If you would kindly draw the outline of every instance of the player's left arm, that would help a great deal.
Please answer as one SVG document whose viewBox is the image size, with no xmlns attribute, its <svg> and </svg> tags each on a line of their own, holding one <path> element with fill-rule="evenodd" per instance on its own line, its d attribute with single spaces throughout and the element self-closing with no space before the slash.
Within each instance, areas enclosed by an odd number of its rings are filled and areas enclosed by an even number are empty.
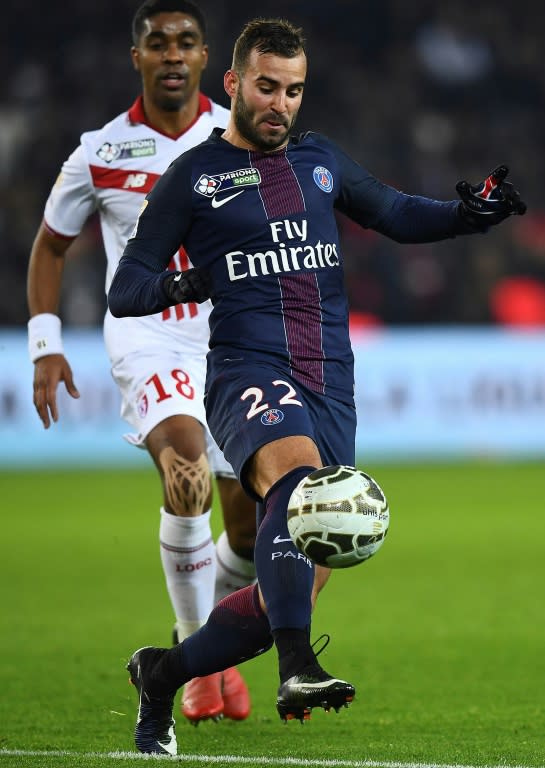
<svg viewBox="0 0 545 768">
<path fill-rule="evenodd" d="M 398 242 L 405 243 L 431 242 L 454 237 L 458 235 L 487 231 L 488 227 L 499 223 L 510 215 L 525 213 L 526 207 L 513 185 L 504 182 L 505 175 L 493 178 L 498 169 L 479 185 L 471 186 L 466 182 L 459 182 L 456 188 L 462 200 L 440 201 L 421 196 L 406 194 L 380 181 L 339 149 L 333 145 L 342 180 L 335 207 L 365 227 L 374 229 Z"/>
<path fill-rule="evenodd" d="M 528 206 L 521 200 L 519 191 L 509 182 L 504 181 L 509 171 L 507 166 L 501 165 L 493 170 L 485 180 L 475 185 L 471 185 L 466 181 L 459 181 L 456 185 L 456 190 L 461 200 L 459 211 L 460 215 L 474 231 L 486 231 L 489 226 L 497 224 L 512 215 L 524 215 Z"/>
</svg>

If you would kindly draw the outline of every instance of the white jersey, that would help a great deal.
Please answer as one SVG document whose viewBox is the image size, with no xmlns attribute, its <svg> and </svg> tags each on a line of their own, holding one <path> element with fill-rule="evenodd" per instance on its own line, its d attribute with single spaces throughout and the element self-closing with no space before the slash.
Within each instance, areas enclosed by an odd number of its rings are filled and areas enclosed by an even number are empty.
<svg viewBox="0 0 545 768">
<path fill-rule="evenodd" d="M 125 245 L 134 227 L 145 196 L 176 157 L 207 138 L 215 126 L 226 127 L 230 112 L 200 93 L 198 117 L 182 135 L 174 139 L 159 132 L 147 124 L 141 97 L 130 108 L 100 129 L 84 133 L 79 146 L 66 161 L 46 203 L 44 218 L 45 226 L 54 234 L 68 238 L 77 237 L 91 213 L 98 211 L 107 260 L 106 287 L 107 292 Z M 151 344 L 158 331 L 205 355 L 208 348 L 210 302 L 199 304 L 178 305 L 150 317 L 114 319 L 108 311 L 105 321 L 105 338 L 112 365 L 128 353 L 140 351 L 148 339 Z M 172 257 L 170 269 L 188 269 L 191 265 L 183 248 Z"/>
<path fill-rule="evenodd" d="M 71 240 L 79 235 L 88 217 L 98 210 L 107 260 L 106 291 L 109 287 L 127 241 L 133 230 L 145 196 L 176 157 L 208 138 L 214 127 L 226 127 L 230 112 L 200 94 L 197 119 L 183 134 L 174 139 L 159 132 L 147 124 L 140 96 L 129 110 L 115 118 L 101 129 L 84 133 L 79 146 L 66 161 L 46 203 L 43 224 L 54 234 Z M 131 443 L 143 447 L 145 438 L 156 425 L 171 416 L 182 414 L 192 416 L 205 425 L 205 415 L 203 401 L 209 333 L 208 319 L 211 309 L 211 302 L 182 304 L 148 317 L 115 318 L 107 310 L 104 322 L 104 335 L 113 375 L 121 394 L 121 415 L 135 430 L 135 434 L 125 436 Z M 209 460 L 214 473 L 232 476 L 232 470 L 208 433 Z M 183 270 L 192 266 L 183 248 L 173 255 L 169 269 Z"/>
</svg>

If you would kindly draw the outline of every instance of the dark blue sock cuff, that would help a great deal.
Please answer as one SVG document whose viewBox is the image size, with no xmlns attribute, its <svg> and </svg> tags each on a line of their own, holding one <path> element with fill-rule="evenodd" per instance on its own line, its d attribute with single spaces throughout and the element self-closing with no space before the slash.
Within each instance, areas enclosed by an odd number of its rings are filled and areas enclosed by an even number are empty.
<svg viewBox="0 0 545 768">
<path fill-rule="evenodd" d="M 288 482 L 295 475 L 299 475 L 298 479 L 294 486 L 301 480 L 317 469 L 315 466 L 305 466 L 304 465 L 292 469 L 273 484 L 263 499 L 263 505 L 266 509 L 267 502 L 269 498 L 279 487 L 281 485 Z"/>
</svg>

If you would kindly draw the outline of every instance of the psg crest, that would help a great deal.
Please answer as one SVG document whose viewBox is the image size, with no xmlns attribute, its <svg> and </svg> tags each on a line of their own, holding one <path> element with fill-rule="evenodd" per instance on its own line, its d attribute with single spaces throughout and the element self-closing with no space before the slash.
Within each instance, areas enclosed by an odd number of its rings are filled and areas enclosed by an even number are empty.
<svg viewBox="0 0 545 768">
<path fill-rule="evenodd" d="M 313 172 L 313 177 L 314 181 L 319 188 L 323 191 L 327 193 L 331 192 L 333 188 L 333 178 L 331 172 L 326 168 L 322 166 L 317 166 Z"/>
<path fill-rule="evenodd" d="M 261 423 L 264 425 L 274 425 L 280 423 L 284 418 L 284 414 L 280 409 L 271 408 L 261 415 Z"/>
</svg>

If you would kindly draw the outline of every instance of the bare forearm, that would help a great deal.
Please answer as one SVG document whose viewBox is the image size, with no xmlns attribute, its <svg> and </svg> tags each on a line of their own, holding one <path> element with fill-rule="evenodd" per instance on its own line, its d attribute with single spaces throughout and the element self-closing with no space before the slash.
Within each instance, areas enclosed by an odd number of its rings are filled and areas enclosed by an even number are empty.
<svg viewBox="0 0 545 768">
<path fill-rule="evenodd" d="M 38 232 L 32 248 L 27 277 L 27 297 L 30 317 L 43 313 L 58 313 L 64 265 L 64 255 L 70 243 L 50 235 L 42 226 Z"/>
</svg>

